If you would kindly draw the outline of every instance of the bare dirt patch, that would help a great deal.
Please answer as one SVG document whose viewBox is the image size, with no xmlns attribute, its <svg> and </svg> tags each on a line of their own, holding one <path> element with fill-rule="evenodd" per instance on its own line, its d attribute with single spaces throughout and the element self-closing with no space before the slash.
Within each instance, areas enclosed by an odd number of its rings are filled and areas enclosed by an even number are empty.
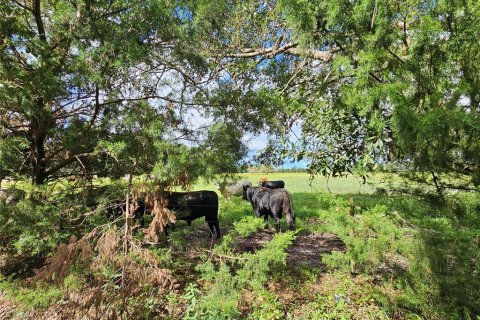
<svg viewBox="0 0 480 320">
<path fill-rule="evenodd" d="M 307 233 L 298 236 L 287 250 L 288 254 L 287 263 L 292 266 L 300 266 L 319 267 L 323 266 L 321 259 L 322 255 L 329 254 L 334 251 L 338 251 L 343 252 L 347 250 L 345 244 L 336 234 L 328 233 Z"/>
<path fill-rule="evenodd" d="M 347 250 L 345 244 L 337 235 L 330 233 L 319 233 L 301 232 L 287 250 L 287 264 L 290 266 L 299 266 L 322 267 L 321 259 L 322 255 L 331 253 L 333 251 L 338 251 L 343 252 Z M 247 252 L 254 252 L 262 247 L 273 238 L 275 231 L 267 229 L 252 234 L 246 237 L 239 237 L 237 243 L 236 252 L 240 253 Z"/>
</svg>

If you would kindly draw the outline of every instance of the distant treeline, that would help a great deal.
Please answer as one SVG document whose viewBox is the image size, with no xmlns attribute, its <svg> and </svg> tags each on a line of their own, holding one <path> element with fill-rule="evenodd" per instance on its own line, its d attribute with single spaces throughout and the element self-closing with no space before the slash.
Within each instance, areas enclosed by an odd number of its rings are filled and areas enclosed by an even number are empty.
<svg viewBox="0 0 480 320">
<path fill-rule="evenodd" d="M 258 165 L 256 166 L 250 166 L 245 168 L 242 172 L 247 173 L 262 173 L 281 172 L 307 172 L 307 168 L 296 167 L 286 168 L 270 166 L 271 165 Z"/>
<path fill-rule="evenodd" d="M 241 172 L 248 173 L 255 173 L 286 172 L 295 172 L 304 173 L 308 172 L 308 168 L 299 167 L 295 167 L 297 166 L 286 168 L 281 167 L 277 167 L 261 164 L 263 165 L 255 165 L 242 168 Z M 382 172 L 394 172 L 392 173 L 401 172 L 406 172 L 414 170 L 411 163 L 407 163 L 390 162 L 388 163 L 383 163 L 379 165 L 377 171 Z"/>
</svg>

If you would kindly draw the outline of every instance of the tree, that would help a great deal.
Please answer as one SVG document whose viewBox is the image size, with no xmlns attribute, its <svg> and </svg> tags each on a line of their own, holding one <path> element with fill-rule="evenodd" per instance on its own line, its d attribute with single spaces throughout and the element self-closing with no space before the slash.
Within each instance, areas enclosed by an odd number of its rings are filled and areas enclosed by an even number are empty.
<svg viewBox="0 0 480 320">
<path fill-rule="evenodd" d="M 182 4 L 165 1 L 102 1 L 94 4 L 89 1 L 30 1 L 21 0 L 1 3 L 0 34 L 0 107 L 2 128 L 2 165 L 5 171 L 28 175 L 35 184 L 42 184 L 49 180 L 68 175 L 121 174 L 136 160 L 137 166 L 146 170 L 145 163 L 150 162 L 150 170 L 155 164 L 153 157 L 159 157 L 158 140 L 174 141 L 188 139 L 201 143 L 200 135 L 208 128 L 193 128 L 187 119 L 194 111 L 199 117 L 207 117 L 213 106 L 205 102 L 206 86 L 212 82 L 217 71 L 209 68 L 207 60 L 201 54 L 199 43 L 194 36 L 195 23 L 182 9 Z"/>
<path fill-rule="evenodd" d="M 277 135 L 266 150 L 265 155 L 278 154 L 282 157 L 307 158 L 311 161 L 310 169 L 312 173 L 337 174 L 356 168 L 364 172 L 375 168 L 378 163 L 392 160 L 412 162 L 417 169 L 439 173 L 457 173 L 469 175 L 475 185 L 479 185 L 478 150 L 479 127 L 478 78 L 479 39 L 475 35 L 480 6 L 474 1 L 455 3 L 448 1 L 342 1 L 249 1 L 234 9 L 221 37 L 226 37 L 219 54 L 233 80 L 249 76 L 256 79 L 254 86 L 270 105 L 279 110 L 281 120 L 276 129 Z M 292 145 L 289 133 L 296 123 L 303 128 Z"/>
</svg>

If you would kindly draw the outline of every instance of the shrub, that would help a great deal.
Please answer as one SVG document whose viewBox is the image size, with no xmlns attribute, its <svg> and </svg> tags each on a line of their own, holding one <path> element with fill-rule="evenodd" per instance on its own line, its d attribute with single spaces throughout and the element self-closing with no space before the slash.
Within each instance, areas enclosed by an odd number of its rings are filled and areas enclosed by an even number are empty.
<svg viewBox="0 0 480 320">
<path fill-rule="evenodd" d="M 239 317 L 238 305 L 242 290 L 247 289 L 271 300 L 276 301 L 273 296 L 269 296 L 263 287 L 270 277 L 271 274 L 277 270 L 277 265 L 285 265 L 286 261 L 286 250 L 292 242 L 294 238 L 294 232 L 277 233 L 271 241 L 263 248 L 254 253 L 245 253 L 237 256 L 231 255 L 230 267 L 225 261 L 217 267 L 209 260 L 197 266 L 195 269 L 201 273 L 201 278 L 208 284 L 204 295 L 195 300 L 195 308 L 190 304 L 187 310 L 191 310 L 189 314 L 195 314 L 196 319 L 201 319 L 205 318 L 214 319 L 235 319 Z M 268 315 L 276 317 L 269 319 L 275 319 L 279 314 L 278 307 L 270 308 L 257 304 L 254 313 L 266 319 Z"/>
</svg>

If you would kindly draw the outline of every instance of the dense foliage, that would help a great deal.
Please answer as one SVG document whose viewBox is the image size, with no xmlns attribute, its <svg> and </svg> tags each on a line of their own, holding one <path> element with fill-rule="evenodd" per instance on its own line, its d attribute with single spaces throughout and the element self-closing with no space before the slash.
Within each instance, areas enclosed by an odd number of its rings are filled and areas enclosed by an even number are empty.
<svg viewBox="0 0 480 320">
<path fill-rule="evenodd" d="M 241 4 L 230 16 L 229 25 L 235 26 L 218 33 L 218 37 L 229 37 L 222 50 L 238 60 L 226 60 L 226 65 L 232 77 L 233 87 L 247 84 L 251 73 L 257 74 L 258 97 L 264 97 L 269 105 L 275 105 L 282 113 L 276 128 L 277 136 L 273 138 L 262 159 L 274 163 L 288 156 L 296 159 L 309 158 L 311 172 L 336 175 L 351 169 L 373 170 L 380 161 L 409 161 L 419 170 L 433 171 L 438 174 L 455 172 L 469 176 L 471 184 L 478 185 L 478 150 L 479 130 L 478 77 L 479 41 L 476 35 L 480 7 L 476 1 L 457 2 L 449 1 L 340 1 L 281 1 L 257 3 L 253 1 Z"/>
<path fill-rule="evenodd" d="M 480 45 L 478 31 L 480 8 L 478 1 L 308 0 L 199 1 L 195 0 L 13 0 L 0 3 L 0 317 L 20 318 L 251 319 L 474 319 L 480 316 L 479 188 L 480 182 Z M 214 180 L 229 181 L 245 166 L 251 136 L 267 133 L 269 141 L 250 170 L 270 170 L 288 160 L 307 161 L 309 174 L 285 173 L 267 176 L 285 180 L 294 200 L 298 231 L 273 235 L 240 199 L 220 204 L 221 240 L 207 239 L 203 221 L 194 221 L 192 229 L 181 226 L 167 238 L 161 231 L 176 218 L 165 206 L 164 190 L 215 189 Z M 329 178 L 354 172 L 363 176 L 381 167 L 402 172 L 401 176 L 382 174 L 382 187 L 356 195 L 358 182 L 340 182 L 332 196 Z M 142 200 L 150 210 L 148 230 L 130 216 Z M 309 190 L 307 179 L 323 174 L 322 192 Z M 267 173 L 250 174 L 254 184 Z M 310 251 L 318 253 L 314 258 L 297 255 Z"/>
<path fill-rule="evenodd" d="M 52 222 L 19 218 L 29 230 L 8 223 L 11 243 L 15 244 L 15 270 L 24 276 L 1 281 L 1 289 L 17 306 L 17 311 L 28 310 L 33 316 L 62 314 L 71 318 L 102 313 L 110 317 L 134 316 L 142 320 L 154 317 L 196 319 L 336 319 L 340 318 L 387 319 L 394 317 L 404 319 L 419 317 L 429 319 L 473 319 L 479 314 L 478 305 L 480 286 L 476 276 L 479 269 L 478 233 L 480 224 L 477 213 L 480 202 L 477 195 L 448 196 L 446 202 L 434 203 L 410 196 L 353 195 L 354 213 L 351 217 L 351 195 L 335 195 L 308 191 L 303 182 L 307 174 L 290 174 L 285 180 L 292 188 L 299 230 L 275 235 L 264 229 L 263 220 L 253 217 L 249 203 L 238 198 L 229 203 L 222 202 L 221 210 L 223 238 L 212 247 L 212 241 L 205 237 L 206 229 L 203 221 L 194 222 L 193 228 L 180 224 L 167 240 L 146 249 L 143 234 L 137 231 L 129 236 L 130 250 L 127 256 L 122 253 L 123 236 L 122 221 L 108 223 L 100 214 L 90 214 L 88 223 L 73 219 L 74 214 L 66 216 L 64 211 L 53 218 L 63 223 L 63 229 L 49 227 L 56 232 L 45 232 Z M 54 252 L 32 278 L 29 270 L 22 271 L 18 266 L 30 266 L 19 258 L 34 256 L 34 249 Z M 334 233 L 339 237 L 333 242 L 309 243 L 309 237 L 316 235 L 329 239 Z M 315 267 L 303 253 L 316 250 L 322 252 Z M 79 232 L 74 238 L 69 230 Z M 127 301 L 122 301 L 124 293 L 128 295 Z M 69 239 L 57 238 L 69 234 Z M 57 240 L 65 243 L 56 247 Z M 21 281 L 27 275 L 30 281 Z"/>
<path fill-rule="evenodd" d="M 438 175 L 456 173 L 471 177 L 463 186 L 478 185 L 478 94 L 478 64 L 479 46 L 476 31 L 480 9 L 476 0 L 463 3 L 447 1 L 305 1 L 189 2 L 101 2 L 97 4 L 37 0 L 30 3 L 14 2 L 2 4 L 2 105 L 2 170 L 9 174 L 27 174 L 37 183 L 71 174 L 105 174 L 127 172 L 104 165 L 119 160 L 113 149 L 123 148 L 134 157 L 159 153 L 152 140 L 201 141 L 206 131 L 192 119 L 205 118 L 206 124 L 219 121 L 228 127 L 222 134 L 231 134 L 230 152 L 237 149 L 242 134 L 264 130 L 275 135 L 259 160 L 274 163 L 282 162 L 285 158 L 308 159 L 311 172 L 333 176 L 352 169 L 368 171 L 385 161 L 411 162 L 416 168 Z M 121 144 L 139 145 L 132 136 L 143 139 L 142 150 L 129 149 Z"/>
<path fill-rule="evenodd" d="M 87 1 L 36 1 L 1 3 L 0 37 L 1 41 L 0 92 L 2 99 L 0 103 L 2 129 L 1 156 L 2 175 L 27 175 L 36 185 L 67 176 L 118 176 L 128 173 L 149 173 L 160 159 L 166 160 L 171 149 L 181 142 L 187 141 L 201 148 L 204 142 L 210 156 L 219 152 L 231 154 L 214 171 L 230 170 L 245 153 L 240 140 L 242 134 L 232 120 L 221 111 L 214 112 L 214 105 L 205 98 L 217 71 L 198 48 L 199 42 L 193 35 L 197 25 L 181 13 L 181 4 L 158 1 L 103 1 L 93 4 Z M 197 118 L 205 118 L 205 126 L 198 122 Z M 212 122 L 219 123 L 213 128 L 209 128 Z M 213 143 L 220 139 L 225 143 Z"/>
</svg>

